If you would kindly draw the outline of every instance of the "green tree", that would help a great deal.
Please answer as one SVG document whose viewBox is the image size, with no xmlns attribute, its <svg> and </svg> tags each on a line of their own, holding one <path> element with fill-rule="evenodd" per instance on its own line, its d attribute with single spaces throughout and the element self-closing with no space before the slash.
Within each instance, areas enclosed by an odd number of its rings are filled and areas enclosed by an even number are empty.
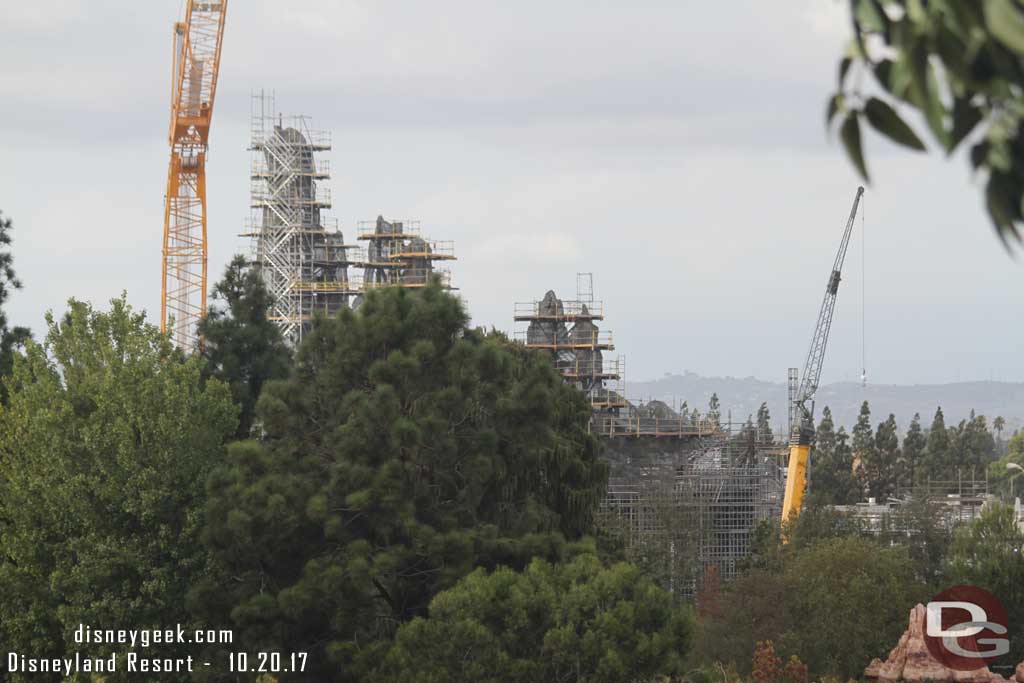
<svg viewBox="0 0 1024 683">
<path fill-rule="evenodd" d="M 342 310 L 336 318 L 317 320 L 300 347 L 289 379 L 267 383 L 256 407 L 265 438 L 231 444 L 227 463 L 210 477 L 205 541 L 220 563 L 221 577 L 196 587 L 191 603 L 213 623 L 232 625 L 238 640 L 259 651 L 309 651 L 308 677 L 326 681 L 365 680 L 400 625 L 426 613 L 430 599 L 479 566 L 523 568 L 532 558 L 559 559 L 566 542 L 592 532 L 594 514 L 606 487 L 607 465 L 598 458 L 598 442 L 588 431 L 590 408 L 584 395 L 562 381 L 544 357 L 498 335 L 467 329 L 467 316 L 460 303 L 434 283 L 418 292 L 394 287 L 371 292 L 357 311 Z"/>
<path fill-rule="evenodd" d="M 926 491 L 919 489 L 913 491 L 908 502 L 902 504 L 883 520 L 880 536 L 891 544 L 904 546 L 913 561 L 920 579 L 929 586 L 933 593 L 946 587 L 944 577 L 944 565 L 952 538 L 952 532 L 944 520 L 944 501 L 932 499 Z"/>
<path fill-rule="evenodd" d="M 973 410 L 969 419 L 960 426 L 959 451 L 956 458 L 962 467 L 969 469 L 976 477 L 983 477 L 982 473 L 995 458 L 995 440 L 988 428 L 986 418 L 982 415 L 975 415 Z"/>
<path fill-rule="evenodd" d="M 0 591 L 5 597 L 0 615 L 0 636 L 10 650 L 59 657 L 84 648 L 72 640 L 79 623 L 107 629 L 133 629 L 196 623 L 184 609 L 188 585 L 207 570 L 208 558 L 199 541 L 206 474 L 222 460 L 224 440 L 236 429 L 237 412 L 223 383 L 201 381 L 201 359 L 183 357 L 162 334 L 120 299 L 105 313 L 72 299 L 69 312 L 59 324 L 47 315 L 48 333 L 43 344 L 27 343 L 26 354 L 15 359 L 8 406 L 0 407 Z M 148 654 L 187 656 L 187 646 L 160 646 Z M 90 655 L 110 654 L 112 646 L 84 647 Z M 109 680 L 127 680 L 123 671 Z"/>
<path fill-rule="evenodd" d="M 926 445 L 926 439 L 920 424 L 920 413 L 915 413 L 903 441 L 900 465 L 898 469 L 898 486 L 902 489 L 911 489 L 920 481 L 922 466 L 922 462 Z"/>
<path fill-rule="evenodd" d="M 865 399 L 861 406 L 857 422 L 852 431 L 852 448 L 854 459 L 854 467 L 862 495 L 871 495 L 874 471 L 873 467 L 877 459 L 873 430 L 871 424 L 871 415 L 869 403 Z"/>
<path fill-rule="evenodd" d="M 1012 492 L 1014 497 L 1021 497 L 1024 492 L 1024 480 L 1020 479 L 1021 471 L 1014 468 L 1007 468 L 1011 464 L 1024 467 L 1024 431 L 1019 431 L 1008 441 L 1005 455 L 991 464 L 988 470 L 988 476 L 990 484 L 995 491 L 1008 496 L 1011 492 L 1011 480 L 1015 480 Z"/>
<path fill-rule="evenodd" d="M 874 447 L 865 451 L 868 457 L 862 458 L 862 468 L 869 495 L 876 498 L 880 501 L 884 500 L 894 493 L 897 475 L 897 468 L 900 457 L 899 443 L 897 433 L 897 426 L 894 415 L 890 414 L 888 418 L 878 425 L 874 439 Z"/>
<path fill-rule="evenodd" d="M 692 620 L 690 614 L 634 566 L 623 563 L 604 568 L 594 555 L 584 554 L 567 563 L 553 564 L 536 559 L 521 574 L 504 567 L 490 573 L 480 568 L 431 601 L 428 618 L 418 618 L 402 626 L 375 680 L 420 683 L 445 683 L 452 681 L 528 682 L 532 681 L 601 682 L 652 680 L 655 676 L 681 674 L 691 638 Z"/>
<path fill-rule="evenodd" d="M 951 476 L 949 458 L 950 438 L 946 427 L 942 408 L 938 407 L 928 432 L 926 446 L 923 459 L 924 471 L 922 481 L 947 479 Z"/>
<path fill-rule="evenodd" d="M 717 393 L 713 393 L 709 401 L 709 409 L 707 419 L 714 424 L 719 424 L 721 415 L 720 412 L 720 402 Z"/>
<path fill-rule="evenodd" d="M 888 651 L 906 626 L 907 613 L 914 604 L 927 596 L 927 590 L 915 575 L 915 566 L 904 547 L 882 547 L 873 541 L 853 535 L 842 536 L 784 550 L 782 561 L 773 567 L 754 570 L 730 583 L 721 598 L 721 619 L 700 620 L 698 655 L 706 661 L 747 663 L 758 641 L 772 640 L 779 652 L 799 657 L 808 667 L 813 681 L 829 674 L 844 679 L 860 677 L 866 662 Z"/>
<path fill-rule="evenodd" d="M 1004 418 L 1001 416 L 997 416 L 993 421 L 993 429 L 995 430 L 997 443 L 1002 443 L 1002 433 L 1005 428 L 1006 423 Z"/>
<path fill-rule="evenodd" d="M 836 434 L 831 409 L 827 405 L 822 412 L 822 418 L 817 427 L 815 443 L 811 458 L 811 483 L 809 499 L 809 505 L 851 504 L 860 499 L 858 487 L 853 474 L 853 462 L 852 453 L 847 443 L 847 436 L 843 428 Z"/>
<path fill-rule="evenodd" d="M 235 401 L 242 408 L 237 434 L 241 438 L 249 437 L 252 428 L 256 403 L 263 386 L 269 380 L 286 378 L 290 367 L 290 355 L 278 328 L 268 317 L 271 300 L 258 270 L 249 267 L 244 257 L 236 256 L 227 267 L 222 280 L 215 285 L 212 294 L 213 303 L 206 316 L 199 324 L 198 331 L 204 342 L 202 353 L 207 362 L 206 374 L 218 378 L 229 386 Z"/>
<path fill-rule="evenodd" d="M 1013 0 L 987 0 L 983 2 L 922 2 L 918 0 L 851 0 L 854 37 L 840 64 L 838 91 L 829 102 L 828 120 L 842 114 L 841 137 L 855 167 L 867 178 L 861 143 L 860 122 L 865 119 L 874 128 L 895 142 L 919 151 L 925 148 L 918 136 L 898 115 L 896 109 L 906 107 L 921 113 L 936 144 L 949 155 L 967 138 L 971 138 L 970 165 L 985 174 L 985 201 L 991 219 L 1001 239 L 1019 238 L 1024 202 L 1024 40 L 1024 8 Z"/>
<path fill-rule="evenodd" d="M 948 564 L 948 580 L 955 584 L 966 583 L 984 588 L 997 596 L 1007 611 L 1010 625 L 1011 652 L 998 663 L 1014 665 L 1024 657 L 1024 632 L 1012 625 L 1024 623 L 1024 533 L 1017 524 L 1013 507 L 998 504 L 985 507 L 980 516 L 971 523 L 958 529 L 950 549 Z"/>
<path fill-rule="evenodd" d="M 13 256 L 10 251 L 0 250 L 0 405 L 7 401 L 7 387 L 3 380 L 11 374 L 16 349 L 31 337 L 29 330 L 23 327 L 9 328 L 7 318 L 3 308 L 13 290 L 20 289 L 22 285 L 13 267 Z M 12 241 L 10 233 L 13 227 L 12 221 L 0 214 L 0 249 L 10 245 Z"/>
</svg>

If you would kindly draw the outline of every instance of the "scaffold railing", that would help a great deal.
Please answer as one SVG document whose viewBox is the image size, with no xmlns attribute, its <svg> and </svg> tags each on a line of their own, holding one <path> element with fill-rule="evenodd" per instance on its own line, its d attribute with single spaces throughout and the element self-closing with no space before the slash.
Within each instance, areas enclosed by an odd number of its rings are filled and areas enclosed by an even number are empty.
<svg viewBox="0 0 1024 683">
<path fill-rule="evenodd" d="M 713 420 L 694 420 L 682 417 L 672 418 L 644 417 L 636 415 L 606 416 L 601 414 L 593 419 L 592 432 L 599 436 L 616 437 L 689 437 L 722 436 L 726 434 L 721 425 Z"/>
<path fill-rule="evenodd" d="M 622 375 L 622 358 L 612 358 L 606 359 L 594 355 L 582 357 L 576 356 L 566 359 L 556 359 L 554 363 L 555 370 L 567 378 L 577 380 L 589 379 L 594 380 L 608 380 L 619 379 Z"/>
<path fill-rule="evenodd" d="M 451 273 L 446 269 L 438 269 L 426 268 L 424 269 L 406 269 L 390 271 L 388 280 L 371 282 L 364 281 L 362 287 L 366 289 L 389 287 L 394 286 L 408 288 L 415 288 L 426 287 L 435 275 L 438 279 L 442 288 L 451 289 Z"/>
<path fill-rule="evenodd" d="M 419 238 L 394 247 L 388 255 L 388 259 L 455 260 L 453 240 L 434 240 Z"/>
<path fill-rule="evenodd" d="M 330 188 L 322 185 L 317 185 L 311 191 L 307 191 L 303 188 L 294 188 L 290 190 L 276 190 L 269 188 L 266 180 L 255 180 L 251 186 L 251 208 L 261 208 L 277 206 L 331 208 L 332 200 Z"/>
<path fill-rule="evenodd" d="M 550 310 L 542 301 L 518 302 L 514 304 L 514 321 L 573 322 L 580 320 L 604 320 L 603 301 L 588 301 L 562 300 L 560 310 Z"/>
<path fill-rule="evenodd" d="M 553 350 L 614 350 L 611 331 L 607 330 L 584 330 L 572 329 L 564 336 L 539 333 L 532 333 L 528 330 L 524 331 L 517 331 L 514 338 L 530 348 Z"/>
<path fill-rule="evenodd" d="M 310 177 L 318 180 L 329 179 L 330 175 L 330 161 L 325 159 L 314 159 L 310 168 L 297 167 L 288 169 L 287 173 L 291 175 Z M 283 171 L 271 169 L 271 164 L 262 156 L 251 161 L 251 180 L 267 180 L 281 175 Z"/>
<path fill-rule="evenodd" d="M 359 221 L 357 225 L 358 240 L 394 240 L 412 237 L 420 237 L 421 233 L 420 221 L 416 220 L 396 220 L 388 222 L 397 231 L 376 233 L 377 221 Z"/>
</svg>

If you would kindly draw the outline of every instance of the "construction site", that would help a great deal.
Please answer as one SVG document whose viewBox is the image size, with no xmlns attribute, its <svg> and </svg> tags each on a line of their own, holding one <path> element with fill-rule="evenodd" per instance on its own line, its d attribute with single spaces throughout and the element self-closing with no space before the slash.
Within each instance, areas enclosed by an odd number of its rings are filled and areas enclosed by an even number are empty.
<svg viewBox="0 0 1024 683">
<path fill-rule="evenodd" d="M 285 116 L 277 111 L 275 95 L 261 92 L 252 95 L 250 150 L 252 154 L 251 177 L 251 216 L 242 236 L 250 238 L 252 263 L 261 272 L 273 302 L 271 316 L 291 344 L 298 345 L 316 315 L 333 316 L 342 308 L 358 306 L 366 289 L 385 286 L 421 288 L 436 277 L 444 289 L 452 289 L 449 270 L 437 266 L 438 262 L 455 260 L 453 241 L 435 241 L 421 235 L 418 221 L 378 219 L 359 223 L 356 242 L 347 243 L 336 219 L 324 214 L 333 206 L 329 189 L 330 163 L 324 155 L 332 149 L 330 132 L 314 128 L 310 117 L 302 115 Z"/>
<path fill-rule="evenodd" d="M 551 290 L 538 300 L 514 304 L 515 337 L 527 347 L 548 355 L 555 370 L 588 397 L 592 408 L 591 431 L 604 442 L 603 454 L 610 464 L 609 486 L 601 510 L 601 525 L 637 557 L 657 566 L 655 570 L 675 592 L 692 596 L 703 573 L 713 565 L 724 579 L 736 576 L 739 563 L 750 554 L 750 533 L 759 522 L 780 516 L 784 484 L 782 467 L 786 449 L 751 421 L 737 424 L 722 421 L 719 415 L 696 416 L 658 401 L 641 402 L 628 400 L 624 355 L 610 356 L 615 349 L 610 331 L 599 329 L 606 316 L 603 302 L 594 298 L 593 275 L 579 272 L 574 299 L 561 299 Z"/>
<path fill-rule="evenodd" d="M 702 574 L 713 565 L 724 579 L 734 577 L 751 551 L 751 531 L 764 520 L 788 520 L 801 509 L 814 430 L 814 397 L 820 380 L 841 272 L 864 188 L 858 189 L 827 284 L 803 371 L 789 368 L 788 432 L 779 440 L 764 425 L 726 420 L 714 409 L 703 415 L 660 402 L 631 400 L 627 387 L 625 357 L 615 347 L 602 300 L 595 298 L 592 274 L 577 273 L 574 298 L 560 298 L 553 289 L 534 299 L 513 304 L 514 339 L 546 357 L 563 379 L 586 396 L 591 406 L 590 432 L 602 440 L 611 475 L 600 518 L 606 531 L 617 535 L 637 558 L 659 559 L 675 592 L 692 595 Z M 270 316 L 291 346 L 298 345 L 318 316 L 333 316 L 344 308 L 358 308 L 368 290 L 382 287 L 421 288 L 434 281 L 447 290 L 455 289 L 447 263 L 456 259 L 454 243 L 425 236 L 418 221 L 384 217 L 358 222 L 347 238 L 331 211 L 331 133 L 314 126 L 310 116 L 282 114 L 273 93 L 253 92 L 250 115 L 250 215 L 241 234 L 251 242 L 250 261 L 263 278 L 272 301 Z M 195 348 L 200 344 L 195 327 L 206 311 L 207 276 L 205 159 L 217 80 L 225 3 L 190 3 L 186 22 L 177 23 L 170 136 L 171 153 L 164 225 L 162 326 L 180 347 Z M 986 485 L 973 480 L 935 483 L 931 495 L 943 500 L 950 524 L 974 518 L 990 496 Z M 883 505 L 871 501 L 841 508 L 879 530 L 903 501 L 895 497 Z"/>
</svg>

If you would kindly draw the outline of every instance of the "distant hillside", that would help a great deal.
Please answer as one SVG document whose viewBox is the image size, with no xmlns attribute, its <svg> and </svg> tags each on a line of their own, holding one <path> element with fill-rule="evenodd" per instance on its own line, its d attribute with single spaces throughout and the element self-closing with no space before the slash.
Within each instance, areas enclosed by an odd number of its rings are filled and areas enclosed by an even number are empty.
<svg viewBox="0 0 1024 683">
<path fill-rule="evenodd" d="M 926 385 L 871 385 L 862 388 L 858 383 L 844 382 L 825 385 L 818 390 L 816 401 L 816 418 L 826 404 L 830 407 L 837 422 L 850 428 L 856 421 L 862 400 L 867 400 L 871 406 L 873 423 L 881 422 L 889 413 L 894 413 L 902 431 L 911 420 L 915 412 L 919 412 L 925 427 L 929 426 L 937 405 L 942 407 L 948 425 L 967 417 L 972 409 L 992 419 L 1000 414 L 1005 418 L 1009 432 L 1024 425 L 1024 383 L 981 381 Z M 668 375 L 657 380 L 642 382 L 629 382 L 626 395 L 631 399 L 659 399 L 671 404 L 674 398 L 677 405 L 684 400 L 705 413 L 711 393 L 717 393 L 721 402 L 723 419 L 730 410 L 734 421 L 744 420 L 755 413 L 762 402 L 767 402 L 772 416 L 773 427 L 786 424 L 786 385 L 752 378 L 706 377 L 687 372 L 682 375 Z"/>
</svg>

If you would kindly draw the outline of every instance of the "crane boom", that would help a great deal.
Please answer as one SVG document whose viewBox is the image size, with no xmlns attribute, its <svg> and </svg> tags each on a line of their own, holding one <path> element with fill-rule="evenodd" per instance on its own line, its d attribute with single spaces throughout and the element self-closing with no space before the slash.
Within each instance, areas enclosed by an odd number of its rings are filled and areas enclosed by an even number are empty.
<svg viewBox="0 0 1024 683">
<path fill-rule="evenodd" d="M 196 327 L 206 310 L 207 274 L 207 212 L 205 166 L 209 133 L 216 90 L 227 0 L 188 0 L 185 21 L 175 23 L 172 62 L 172 80 L 169 143 L 171 149 L 165 204 L 162 261 L 161 330 L 170 331 L 175 344 L 190 349 L 197 344 Z"/>
<path fill-rule="evenodd" d="M 784 522 L 799 514 L 805 486 L 805 477 L 811 441 L 814 433 L 814 396 L 818 388 L 844 261 L 864 188 L 858 187 L 833 266 L 826 285 L 825 295 L 819 313 L 815 330 L 806 359 L 802 376 L 791 407 L 792 421 L 790 439 L 790 452 L 785 493 L 783 502 L 782 517 Z"/>
</svg>

